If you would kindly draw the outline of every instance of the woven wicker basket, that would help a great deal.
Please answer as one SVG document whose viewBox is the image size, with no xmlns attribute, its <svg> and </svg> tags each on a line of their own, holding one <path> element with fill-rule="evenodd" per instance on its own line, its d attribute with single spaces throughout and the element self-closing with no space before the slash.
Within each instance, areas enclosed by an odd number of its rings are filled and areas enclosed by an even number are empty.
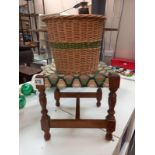
<svg viewBox="0 0 155 155">
<path fill-rule="evenodd" d="M 104 22 L 106 18 L 104 16 L 96 15 L 80 15 L 58 16 L 54 16 L 48 15 L 43 17 L 43 21 L 46 22 L 48 31 L 48 37 L 52 51 L 53 56 L 55 61 L 57 71 L 62 74 L 90 74 L 94 73 L 97 69 L 98 64 L 99 62 L 99 58 L 101 43 L 102 35 L 104 26 Z"/>
</svg>

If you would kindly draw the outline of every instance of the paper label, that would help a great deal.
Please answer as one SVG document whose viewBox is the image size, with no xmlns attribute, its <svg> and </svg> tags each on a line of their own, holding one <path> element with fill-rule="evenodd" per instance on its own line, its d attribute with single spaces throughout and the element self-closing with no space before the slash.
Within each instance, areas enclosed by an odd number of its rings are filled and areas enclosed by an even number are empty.
<svg viewBox="0 0 155 155">
<path fill-rule="evenodd" d="M 36 78 L 35 80 L 35 84 L 38 85 L 44 85 L 44 81 L 43 78 Z"/>
</svg>

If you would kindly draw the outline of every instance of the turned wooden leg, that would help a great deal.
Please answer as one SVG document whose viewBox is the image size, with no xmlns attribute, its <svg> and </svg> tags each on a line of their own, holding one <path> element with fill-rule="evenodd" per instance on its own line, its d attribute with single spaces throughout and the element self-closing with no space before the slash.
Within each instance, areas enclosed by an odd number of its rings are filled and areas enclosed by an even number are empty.
<svg viewBox="0 0 155 155">
<path fill-rule="evenodd" d="M 109 90 L 110 90 L 108 102 L 109 105 L 108 114 L 106 117 L 107 123 L 108 121 L 107 128 L 106 139 L 108 140 L 112 140 L 112 132 L 116 130 L 115 129 L 116 123 L 114 114 L 115 114 L 114 108 L 116 103 L 116 92 L 119 87 L 120 81 L 120 76 L 116 74 L 112 73 L 110 73 L 109 76 Z"/>
<path fill-rule="evenodd" d="M 44 132 L 44 138 L 45 140 L 49 140 L 50 138 L 50 131 L 49 133 L 50 129 L 50 116 L 48 114 L 48 110 L 46 108 L 47 101 L 46 98 L 45 89 L 44 82 L 44 78 L 40 76 L 37 76 L 36 80 L 37 79 L 39 81 L 40 85 L 36 85 L 37 88 L 39 92 L 39 99 L 41 107 L 41 115 L 42 113 L 41 120 L 41 127 Z"/>
<path fill-rule="evenodd" d="M 44 132 L 44 136 L 45 140 L 49 140 L 50 138 L 50 132 L 49 134 L 50 128 L 50 117 L 48 115 L 48 110 L 46 108 L 47 101 L 46 100 L 46 95 L 44 91 L 46 90 L 44 89 L 39 89 L 40 94 L 39 95 L 40 104 L 42 108 L 41 112 L 42 114 L 41 121 L 41 125 L 42 129 Z"/>
<path fill-rule="evenodd" d="M 80 119 L 80 97 L 77 97 L 76 100 L 76 119 Z"/>
<path fill-rule="evenodd" d="M 102 94 L 102 90 L 103 89 L 99 88 L 97 90 L 97 98 L 96 96 L 97 100 L 97 107 L 100 107 L 101 106 Z"/>
<path fill-rule="evenodd" d="M 54 97 L 56 101 L 56 106 L 59 107 L 60 105 L 60 90 L 57 88 L 56 88 L 54 93 Z"/>
</svg>

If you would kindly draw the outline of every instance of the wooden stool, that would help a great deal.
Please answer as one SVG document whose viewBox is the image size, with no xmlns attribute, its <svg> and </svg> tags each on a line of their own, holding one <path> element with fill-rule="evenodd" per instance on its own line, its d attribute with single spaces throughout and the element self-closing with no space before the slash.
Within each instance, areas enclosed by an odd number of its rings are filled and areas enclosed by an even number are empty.
<svg viewBox="0 0 155 155">
<path fill-rule="evenodd" d="M 50 138 L 50 128 L 105 128 L 106 130 L 106 139 L 108 140 L 112 140 L 112 134 L 115 130 L 116 122 L 114 114 L 115 114 L 114 108 L 116 103 L 116 92 L 119 87 L 120 81 L 120 76 L 117 74 L 113 73 L 109 73 L 108 77 L 106 78 L 109 78 L 109 91 L 110 89 L 109 96 L 109 100 L 108 98 L 109 106 L 108 113 L 105 119 L 80 119 L 80 98 L 96 98 L 97 100 L 97 107 L 101 106 L 102 92 L 101 87 L 97 88 L 97 92 L 62 92 L 57 88 L 56 87 L 54 95 L 56 102 L 56 106 L 60 106 L 60 98 L 76 98 L 76 115 L 74 120 L 70 119 L 51 119 L 49 115 L 48 116 L 48 111 L 46 107 L 47 101 L 45 91 L 45 79 L 43 75 L 37 75 L 35 80 L 36 82 L 36 86 L 39 91 L 39 99 L 42 110 L 41 111 L 42 115 L 41 120 L 41 127 L 44 132 L 44 136 L 45 140 L 49 140 Z"/>
</svg>

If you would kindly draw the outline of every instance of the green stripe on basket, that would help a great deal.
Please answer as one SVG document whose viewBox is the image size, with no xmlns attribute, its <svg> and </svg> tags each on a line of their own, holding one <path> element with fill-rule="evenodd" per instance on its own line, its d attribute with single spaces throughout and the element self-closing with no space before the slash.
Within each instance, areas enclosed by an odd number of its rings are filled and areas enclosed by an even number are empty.
<svg viewBox="0 0 155 155">
<path fill-rule="evenodd" d="M 59 49 L 78 49 L 93 48 L 97 48 L 101 46 L 101 42 L 99 41 L 95 42 L 89 42 L 75 43 L 62 43 L 58 42 L 60 43 L 56 42 L 58 43 L 51 42 L 50 45 L 52 48 Z"/>
</svg>

